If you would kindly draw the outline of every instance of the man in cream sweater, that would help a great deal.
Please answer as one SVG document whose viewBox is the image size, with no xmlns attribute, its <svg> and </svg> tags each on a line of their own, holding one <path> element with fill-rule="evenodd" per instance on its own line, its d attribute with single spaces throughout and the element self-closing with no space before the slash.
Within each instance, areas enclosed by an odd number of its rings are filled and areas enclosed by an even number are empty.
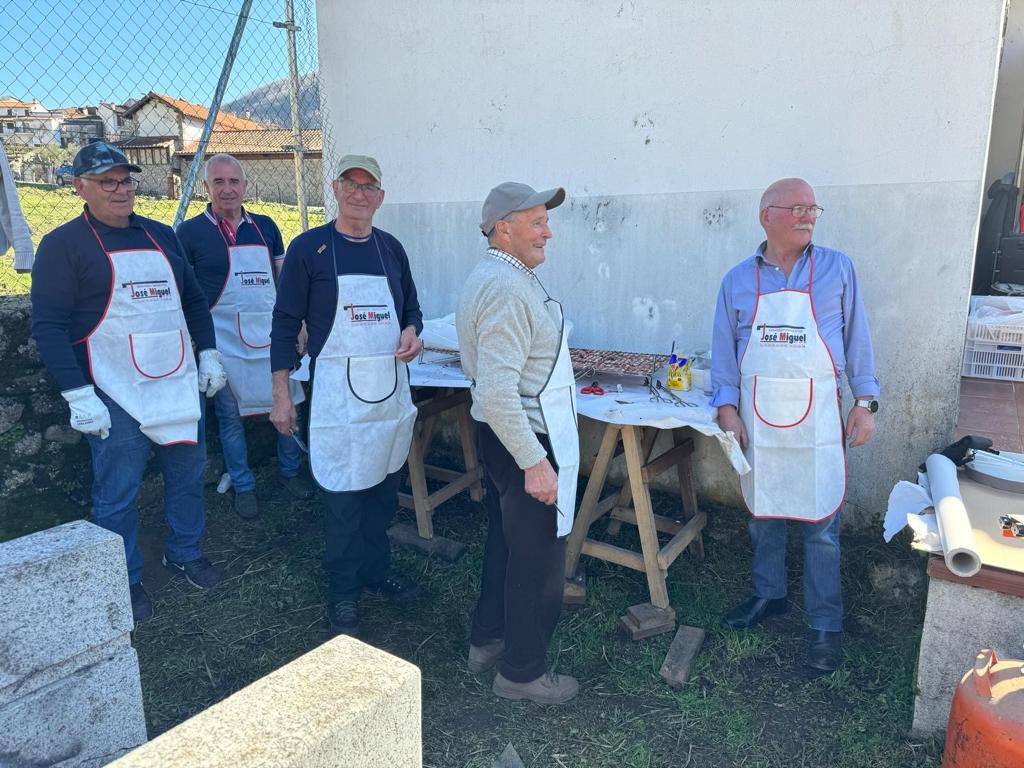
<svg viewBox="0 0 1024 768">
<path fill-rule="evenodd" d="M 465 283 L 456 315 L 464 371 L 474 381 L 472 415 L 477 423 L 478 450 L 485 472 L 489 526 L 482 572 L 481 594 L 473 616 L 468 666 L 475 673 L 499 666 L 492 689 L 499 696 L 548 704 L 566 703 L 579 692 L 576 679 L 548 670 L 546 653 L 560 613 L 563 593 L 565 542 L 559 518 L 567 513 L 571 524 L 578 459 L 571 377 L 560 307 L 547 293 L 532 270 L 544 261 L 544 249 L 550 234 L 547 211 L 561 204 L 566 194 L 560 187 L 539 192 L 524 184 L 506 182 L 491 190 L 483 206 L 481 228 L 490 246 Z"/>
</svg>

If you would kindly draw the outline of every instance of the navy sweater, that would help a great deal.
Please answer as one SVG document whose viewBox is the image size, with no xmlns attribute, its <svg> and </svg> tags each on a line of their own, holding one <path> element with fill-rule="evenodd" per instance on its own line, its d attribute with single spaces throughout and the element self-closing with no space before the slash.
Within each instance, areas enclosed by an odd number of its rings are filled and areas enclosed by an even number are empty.
<svg viewBox="0 0 1024 768">
<path fill-rule="evenodd" d="M 185 259 L 174 231 L 165 224 L 133 214 L 126 228 L 111 227 L 90 216 L 90 221 L 103 242 L 101 246 L 82 215 L 46 234 L 40 242 L 33 265 L 31 290 L 32 322 L 31 331 L 44 364 L 56 380 L 61 392 L 91 384 L 84 339 L 99 322 L 110 298 L 112 279 L 110 264 L 104 252 L 129 249 L 154 249 L 148 233 L 165 253 L 173 271 L 189 333 L 199 351 L 215 347 L 214 330 L 206 299 Z"/>
<path fill-rule="evenodd" d="M 301 324 L 305 320 L 308 334 L 307 351 L 315 359 L 325 342 L 333 324 L 337 302 L 337 276 L 344 274 L 362 274 L 381 275 L 381 258 L 384 264 L 401 329 L 413 324 L 418 334 L 422 329 L 422 316 L 408 258 L 401 243 L 387 232 L 374 228 L 372 237 L 367 242 L 352 242 L 336 231 L 332 222 L 310 230 L 294 238 L 289 245 L 281 274 L 273 317 L 271 340 L 271 367 L 274 371 L 292 369 L 295 361 L 295 344 Z M 337 257 L 337 271 L 332 258 L 332 237 Z M 374 240 L 380 246 L 380 258 Z"/>
<path fill-rule="evenodd" d="M 206 296 L 210 307 L 219 298 L 227 278 L 227 244 L 212 216 L 211 208 L 208 204 L 207 211 L 181 223 L 175 231 L 183 248 L 185 257 L 192 266 L 199 284 Z M 264 241 L 275 264 L 284 258 L 285 251 L 281 234 L 271 217 L 248 212 L 243 210 L 243 219 L 234 235 L 236 245 L 263 245 Z"/>
</svg>

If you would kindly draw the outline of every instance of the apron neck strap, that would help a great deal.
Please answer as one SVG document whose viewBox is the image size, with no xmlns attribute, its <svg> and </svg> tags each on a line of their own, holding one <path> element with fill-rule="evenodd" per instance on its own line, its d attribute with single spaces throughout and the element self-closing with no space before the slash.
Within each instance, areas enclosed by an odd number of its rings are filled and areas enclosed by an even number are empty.
<svg viewBox="0 0 1024 768">
<path fill-rule="evenodd" d="M 106 248 L 101 238 L 91 220 L 87 212 L 83 210 L 82 216 L 92 232 L 104 253 L 109 253 Z M 139 226 L 153 245 L 155 250 L 161 253 L 161 255 L 165 255 L 162 249 L 145 227 L 140 224 Z"/>
<path fill-rule="evenodd" d="M 809 259 L 809 266 L 808 293 L 812 292 L 814 276 L 814 268 L 813 243 L 810 243 L 801 255 L 807 255 Z M 755 259 L 756 295 L 761 295 L 760 263 Z M 759 255 L 761 259 L 764 259 L 764 254 L 762 251 Z"/>
</svg>

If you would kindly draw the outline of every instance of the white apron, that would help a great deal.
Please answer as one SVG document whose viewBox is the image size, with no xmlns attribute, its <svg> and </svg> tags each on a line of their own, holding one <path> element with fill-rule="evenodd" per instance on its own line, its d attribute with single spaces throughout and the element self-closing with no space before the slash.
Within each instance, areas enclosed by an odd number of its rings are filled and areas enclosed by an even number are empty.
<svg viewBox="0 0 1024 768">
<path fill-rule="evenodd" d="M 323 348 L 316 357 L 309 420 L 310 465 L 314 479 L 326 490 L 334 492 L 363 490 L 378 484 L 389 474 L 398 471 L 407 459 L 417 413 L 412 401 L 406 364 L 394 356 L 400 340 L 401 327 L 375 232 L 373 238 L 384 275 L 350 274 L 337 276 L 338 295 L 334 322 Z M 336 272 L 337 263 L 334 251 L 334 222 L 328 225 Z"/>
<path fill-rule="evenodd" d="M 241 417 L 269 413 L 272 405 L 272 381 L 270 359 L 272 313 L 276 295 L 269 249 L 258 227 L 254 223 L 263 245 L 230 245 L 217 225 L 227 250 L 227 275 L 221 293 L 211 309 L 217 342 L 217 349 L 221 352 L 229 386 L 237 402 Z M 299 382 L 289 381 L 292 402 L 297 405 L 305 399 Z"/>
<path fill-rule="evenodd" d="M 570 356 L 564 319 L 561 304 L 549 296 L 545 303 L 554 322 L 560 329 L 560 348 L 547 382 L 538 397 L 542 417 L 558 470 L 558 489 L 556 506 L 557 518 L 557 537 L 567 536 L 572 531 L 576 502 L 576 493 L 580 461 L 575 382 Z"/>
<path fill-rule="evenodd" d="M 740 415 L 748 436 L 748 447 L 744 453 L 752 471 L 740 477 L 744 500 L 751 514 L 759 518 L 781 518 L 815 522 L 831 517 L 839 508 L 845 495 L 846 470 L 836 368 L 817 327 L 812 296 L 814 266 L 813 251 L 810 256 L 810 276 L 807 291 L 788 289 L 765 294 L 760 293 L 760 266 L 756 266 L 758 296 L 749 341 L 740 363 L 741 383 Z"/>
<path fill-rule="evenodd" d="M 141 431 L 156 444 L 196 443 L 200 409 L 197 368 L 176 282 L 168 259 L 147 230 L 146 235 L 154 248 L 107 251 L 87 215 L 82 214 L 107 257 L 112 271 L 112 290 L 108 305 L 101 319 L 85 339 L 91 374 L 96 386 L 139 423 Z"/>
</svg>

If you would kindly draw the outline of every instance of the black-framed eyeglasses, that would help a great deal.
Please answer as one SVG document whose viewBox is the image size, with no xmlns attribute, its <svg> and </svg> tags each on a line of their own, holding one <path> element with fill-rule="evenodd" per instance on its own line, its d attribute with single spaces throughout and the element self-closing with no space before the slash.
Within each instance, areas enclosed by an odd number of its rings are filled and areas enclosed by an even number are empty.
<svg viewBox="0 0 1024 768">
<path fill-rule="evenodd" d="M 132 190 L 137 190 L 141 184 L 141 180 L 132 177 L 128 177 L 121 179 L 106 178 L 100 179 L 95 179 L 84 177 L 88 180 L 97 183 L 104 192 L 114 192 L 123 186 Z"/>
<path fill-rule="evenodd" d="M 809 214 L 816 219 L 825 211 L 822 207 L 816 205 L 810 206 L 799 205 L 791 206 L 785 206 L 769 205 L 768 208 L 776 208 L 790 211 L 792 215 L 801 219 L 804 215 Z"/>
<path fill-rule="evenodd" d="M 368 195 L 375 194 L 382 189 L 379 185 L 372 183 L 366 183 L 362 184 L 346 179 L 341 179 L 340 184 L 343 190 L 349 193 L 353 193 L 358 190 Z"/>
</svg>

